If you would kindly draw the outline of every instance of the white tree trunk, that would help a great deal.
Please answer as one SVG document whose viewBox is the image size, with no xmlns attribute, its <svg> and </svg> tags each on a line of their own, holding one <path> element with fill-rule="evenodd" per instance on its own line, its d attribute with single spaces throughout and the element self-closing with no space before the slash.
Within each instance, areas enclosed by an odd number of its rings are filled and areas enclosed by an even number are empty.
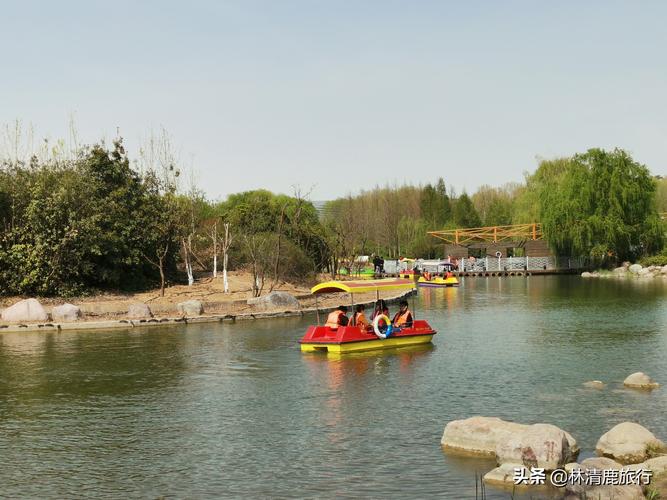
<svg viewBox="0 0 667 500">
<path fill-rule="evenodd" d="M 214 254 L 213 261 L 213 278 L 217 278 L 217 256 L 218 255 Z M 214 247 L 215 249 L 215 246 Z"/>
<path fill-rule="evenodd" d="M 214 225 L 213 234 L 213 252 L 214 250 L 213 259 L 213 278 L 217 278 L 217 221 Z"/>
<path fill-rule="evenodd" d="M 227 272 L 227 256 L 226 251 L 223 257 L 223 279 L 224 293 L 229 293 L 229 288 Z"/>
</svg>

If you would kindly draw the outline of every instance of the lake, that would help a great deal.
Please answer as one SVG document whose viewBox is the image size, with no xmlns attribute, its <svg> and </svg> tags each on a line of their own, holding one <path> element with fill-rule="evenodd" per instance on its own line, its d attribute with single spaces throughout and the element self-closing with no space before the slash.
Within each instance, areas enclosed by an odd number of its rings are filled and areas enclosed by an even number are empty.
<svg viewBox="0 0 667 500">
<path fill-rule="evenodd" d="M 501 278 L 467 278 L 459 289 L 421 289 L 416 300 L 416 317 L 427 319 L 438 332 L 431 347 L 333 357 L 321 353 L 301 354 L 297 341 L 314 317 L 140 329 L 124 331 L 0 334 L 0 497 L 170 497 L 175 498 L 254 497 L 408 497 L 475 498 L 475 474 L 491 470 L 493 462 L 444 455 L 439 445 L 446 422 L 479 414 L 525 423 L 550 422 L 572 433 L 582 448 L 580 458 L 592 455 L 597 439 L 614 425 L 627 419 L 641 424 L 667 440 L 667 397 L 664 388 L 648 393 L 622 389 L 622 380 L 630 373 L 641 370 L 667 385 L 667 286 L 662 279 L 631 280 L 583 279 L 577 276 L 536 276 Z M 602 391 L 582 388 L 582 382 L 598 378 L 609 385 Z M 487 498 L 509 498 L 508 493 L 487 487 Z"/>
</svg>

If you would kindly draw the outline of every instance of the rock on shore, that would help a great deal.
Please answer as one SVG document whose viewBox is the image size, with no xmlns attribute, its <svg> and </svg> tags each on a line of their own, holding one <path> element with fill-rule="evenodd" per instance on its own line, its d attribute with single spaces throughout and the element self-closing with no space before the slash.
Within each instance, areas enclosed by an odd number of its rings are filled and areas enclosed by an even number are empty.
<svg viewBox="0 0 667 500">
<path fill-rule="evenodd" d="M 195 300 L 189 300 L 177 304 L 177 310 L 183 315 L 187 317 L 192 317 L 201 315 L 204 311 L 203 305 L 201 301 Z"/>
<path fill-rule="evenodd" d="M 52 312 L 52 316 L 54 321 L 77 321 L 82 315 L 81 309 L 77 306 L 72 304 L 67 303 L 62 305 L 53 307 Z"/>
<path fill-rule="evenodd" d="M 611 458 L 623 464 L 633 464 L 643 462 L 649 458 L 649 452 L 657 450 L 661 450 L 665 449 L 664 443 L 657 438 L 652 432 L 638 424 L 630 422 L 624 422 L 617 425 L 599 438 L 596 447 L 596 453 L 600 456 Z"/>
<path fill-rule="evenodd" d="M 260 309 L 276 309 L 299 310 L 300 306 L 299 302 L 294 296 L 289 293 L 280 291 L 274 291 L 266 295 L 249 299 L 247 300 L 247 304 L 255 306 Z"/>
<path fill-rule="evenodd" d="M 451 451 L 484 456 L 495 456 L 496 448 L 500 442 L 515 433 L 522 431 L 526 426 L 521 424 L 505 421 L 496 417 L 473 416 L 467 419 L 450 421 L 445 427 L 441 442 L 444 448 Z"/>
<path fill-rule="evenodd" d="M 128 307 L 127 317 L 131 319 L 139 319 L 152 318 L 153 316 L 152 312 L 150 308 L 147 304 L 141 303 L 132 303 Z"/>
<path fill-rule="evenodd" d="M 1 316 L 2 320 L 7 322 L 42 321 L 47 321 L 49 317 L 46 311 L 37 299 L 30 298 L 28 299 L 22 300 L 3 310 Z"/>
</svg>

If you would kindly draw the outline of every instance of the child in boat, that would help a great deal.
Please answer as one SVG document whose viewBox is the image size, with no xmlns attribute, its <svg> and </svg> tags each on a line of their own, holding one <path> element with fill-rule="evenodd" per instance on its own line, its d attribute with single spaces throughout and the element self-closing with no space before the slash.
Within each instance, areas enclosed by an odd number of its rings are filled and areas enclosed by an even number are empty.
<svg viewBox="0 0 667 500">
<path fill-rule="evenodd" d="M 356 311 L 353 320 L 355 325 L 360 327 L 360 329 L 365 330 L 371 328 L 371 325 L 365 316 L 364 312 L 366 307 L 362 304 L 356 305 Z"/>
<path fill-rule="evenodd" d="M 399 304 L 399 310 L 394 317 L 392 321 L 394 328 L 412 327 L 413 321 L 412 315 L 408 308 L 408 303 L 406 300 L 402 300 Z"/>
<path fill-rule="evenodd" d="M 384 299 L 380 299 L 376 301 L 374 310 L 371 316 L 371 321 L 375 319 L 375 317 L 381 314 L 383 314 L 389 317 L 389 310 Z"/>
<path fill-rule="evenodd" d="M 329 314 L 325 325 L 335 330 L 340 326 L 347 326 L 349 321 L 347 315 L 347 307 L 340 305 L 337 309 L 333 311 Z"/>
</svg>

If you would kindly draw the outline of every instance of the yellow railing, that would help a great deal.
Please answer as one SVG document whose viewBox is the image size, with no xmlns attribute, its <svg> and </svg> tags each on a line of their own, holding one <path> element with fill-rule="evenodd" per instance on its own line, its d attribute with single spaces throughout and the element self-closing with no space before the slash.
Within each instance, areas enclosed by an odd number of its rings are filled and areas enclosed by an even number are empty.
<svg viewBox="0 0 667 500">
<path fill-rule="evenodd" d="M 448 243 L 457 244 L 464 244 L 474 242 L 498 242 L 510 240 L 537 240 L 542 239 L 541 223 L 531 223 L 529 224 L 522 224 L 502 226 L 494 226 L 475 228 L 456 229 L 441 231 L 431 231 L 427 233 Z"/>
</svg>

